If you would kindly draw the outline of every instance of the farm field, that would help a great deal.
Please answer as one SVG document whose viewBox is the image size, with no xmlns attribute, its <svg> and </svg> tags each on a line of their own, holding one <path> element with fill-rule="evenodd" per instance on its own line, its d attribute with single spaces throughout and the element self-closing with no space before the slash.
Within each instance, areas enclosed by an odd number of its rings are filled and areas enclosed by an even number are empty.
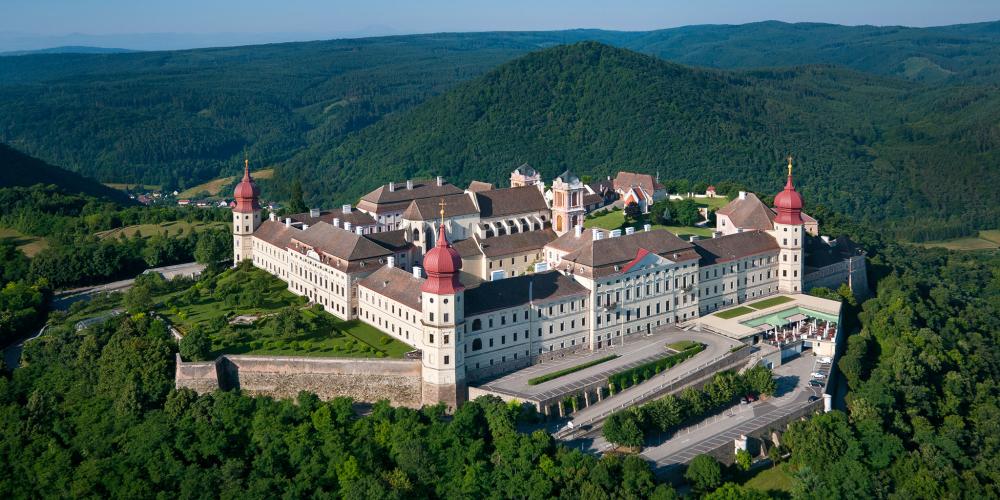
<svg viewBox="0 0 1000 500">
<path fill-rule="evenodd" d="M 939 247 L 951 250 L 988 250 L 1000 248 L 1000 230 L 983 230 L 975 237 L 967 237 L 952 239 L 919 243 L 920 246 L 931 248 Z"/>
<path fill-rule="evenodd" d="M 196 186 L 187 189 L 179 193 L 176 197 L 180 199 L 197 197 L 201 192 L 206 192 L 211 196 L 218 196 L 221 189 L 225 186 L 236 180 L 238 176 L 230 176 L 212 180 Z M 250 172 L 254 179 L 271 179 L 274 173 L 273 169 L 264 169 L 254 172 Z"/>
<path fill-rule="evenodd" d="M 15 229 L 0 227 L 0 240 L 11 241 L 23 252 L 30 258 L 48 247 L 48 242 L 45 238 L 27 235 L 25 235 Z"/>
</svg>

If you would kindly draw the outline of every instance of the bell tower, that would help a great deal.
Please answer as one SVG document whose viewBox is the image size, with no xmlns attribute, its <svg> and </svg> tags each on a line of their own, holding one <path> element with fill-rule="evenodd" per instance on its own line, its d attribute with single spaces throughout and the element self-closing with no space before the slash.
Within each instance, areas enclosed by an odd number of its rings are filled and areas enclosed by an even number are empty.
<svg viewBox="0 0 1000 500">
<path fill-rule="evenodd" d="M 235 204 L 233 211 L 233 227 L 232 231 L 234 236 L 233 259 L 234 266 L 244 260 L 252 259 L 252 233 L 261 225 L 261 208 L 259 202 L 259 190 L 252 178 L 249 171 L 249 162 L 246 158 L 243 178 L 237 185 L 234 192 Z"/>
<path fill-rule="evenodd" d="M 785 189 L 776 195 L 774 203 L 777 214 L 774 220 L 774 229 L 770 232 L 779 245 L 778 266 L 778 288 L 780 293 L 802 293 L 804 262 L 803 248 L 805 235 L 804 222 L 801 216 L 801 211 L 803 207 L 803 198 L 795 189 L 792 176 L 792 157 L 788 156 L 788 173 Z"/>
<path fill-rule="evenodd" d="M 466 392 L 463 342 L 464 314 L 464 287 L 458 279 L 462 264 L 461 257 L 448 241 L 444 221 L 444 201 L 441 205 L 441 220 L 436 245 L 424 257 L 424 268 L 428 276 L 421 286 L 421 297 L 423 336 L 419 343 L 422 353 L 422 399 L 425 404 L 445 403 L 453 409 L 466 400 Z"/>
<path fill-rule="evenodd" d="M 583 204 L 584 185 L 576 175 L 567 170 L 553 181 L 552 188 L 552 227 L 556 234 L 561 235 L 572 230 L 577 225 L 583 225 L 585 214 L 585 208 Z"/>
</svg>

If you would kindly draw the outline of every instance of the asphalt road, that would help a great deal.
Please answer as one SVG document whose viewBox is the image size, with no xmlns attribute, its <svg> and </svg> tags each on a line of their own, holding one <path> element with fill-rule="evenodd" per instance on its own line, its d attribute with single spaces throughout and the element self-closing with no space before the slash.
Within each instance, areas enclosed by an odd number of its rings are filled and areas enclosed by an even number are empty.
<svg viewBox="0 0 1000 500">
<path fill-rule="evenodd" d="M 88 299 L 95 294 L 100 293 L 119 291 L 125 291 L 134 284 L 135 278 L 103 284 L 56 292 L 49 307 L 54 310 L 66 310 L 75 302 Z M 168 279 L 178 276 L 187 275 L 187 276 L 200 274 L 205 268 L 204 264 L 192 262 L 187 263 L 150 269 L 146 272 L 158 272 Z M 46 327 L 42 327 L 39 331 L 10 345 L 3 350 L 3 357 L 7 366 L 12 369 L 18 367 L 23 345 L 27 342 L 37 338 L 44 333 Z"/>
</svg>

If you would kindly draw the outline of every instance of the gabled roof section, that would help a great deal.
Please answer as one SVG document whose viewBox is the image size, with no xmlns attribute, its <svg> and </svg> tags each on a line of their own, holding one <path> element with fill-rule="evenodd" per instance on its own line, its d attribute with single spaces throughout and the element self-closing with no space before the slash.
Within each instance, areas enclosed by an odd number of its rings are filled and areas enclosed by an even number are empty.
<svg viewBox="0 0 1000 500">
<path fill-rule="evenodd" d="M 713 265 L 755 255 L 771 252 L 776 252 L 780 249 L 776 240 L 768 233 L 758 230 L 753 230 L 714 238 L 694 241 L 694 245 L 700 257 L 700 266 Z"/>
<path fill-rule="evenodd" d="M 446 182 L 439 187 L 434 179 L 429 181 L 413 181 L 413 189 L 406 189 L 405 183 L 396 183 L 391 192 L 388 185 L 383 185 L 363 196 L 357 207 L 367 212 L 382 213 L 404 210 L 412 200 L 428 198 L 439 198 L 443 196 L 463 193 L 461 189 Z"/>
<path fill-rule="evenodd" d="M 347 261 L 353 261 L 391 255 L 391 251 L 362 236 L 358 235 L 353 232 L 341 229 L 324 222 L 319 222 L 305 230 L 299 231 L 293 234 L 291 239 L 302 243 L 322 252 Z"/>
<path fill-rule="evenodd" d="M 557 235 L 551 228 L 541 230 L 524 232 L 481 239 L 476 239 L 485 256 L 492 258 L 540 250 L 547 244 L 556 239 Z"/>
<path fill-rule="evenodd" d="M 488 191 L 494 189 L 494 187 L 492 183 L 483 182 L 474 180 L 475 181 L 471 181 L 467 191 L 474 192 Z"/>
<path fill-rule="evenodd" d="M 369 289 L 378 294 L 418 311 L 422 310 L 421 292 L 420 288 L 424 281 L 424 278 L 418 278 L 411 273 L 395 267 L 391 267 L 386 265 L 371 274 L 358 282 L 359 285 Z"/>
<path fill-rule="evenodd" d="M 468 317 L 488 312 L 522 306 L 529 304 L 529 296 L 534 303 L 542 303 L 574 296 L 585 296 L 590 293 L 584 286 L 556 271 L 531 274 L 482 283 L 465 291 L 465 316 Z"/>
<path fill-rule="evenodd" d="M 477 203 L 479 207 L 480 217 L 485 218 L 499 217 L 548 210 L 548 206 L 545 201 L 544 196 L 537 186 L 523 186 L 517 187 L 490 190 L 475 193 Z"/>
<path fill-rule="evenodd" d="M 364 237 L 387 249 L 394 251 L 400 251 L 408 249 L 412 246 L 412 243 L 406 240 L 406 235 L 407 231 L 404 229 L 397 229 L 397 230 L 378 232 L 364 235 Z"/>
<path fill-rule="evenodd" d="M 623 267 L 635 259 L 641 249 L 674 262 L 682 262 L 697 259 L 698 255 L 692 244 L 679 238 L 671 232 L 661 229 L 649 231 L 642 231 L 613 238 L 609 237 L 591 242 L 565 255 L 558 267 L 567 271 L 589 277 L 599 277 L 621 272 Z"/>
<path fill-rule="evenodd" d="M 640 187 L 647 193 L 652 196 L 654 192 L 665 189 L 662 185 L 656 181 L 653 175 L 621 171 L 614 179 L 613 184 L 616 191 L 625 191 L 632 187 Z"/>
<path fill-rule="evenodd" d="M 735 227 L 750 230 L 769 230 L 773 229 L 773 223 L 775 216 L 775 212 L 764 204 L 755 194 L 747 192 L 744 199 L 737 198 L 731 201 L 725 206 L 717 211 L 716 214 L 728 216 L 731 222 Z"/>
<path fill-rule="evenodd" d="M 309 212 L 294 214 L 289 216 L 293 221 L 300 222 L 310 225 L 313 225 L 321 221 L 332 224 L 335 219 L 339 219 L 341 223 L 348 222 L 355 226 L 365 226 L 375 224 L 375 219 L 369 214 L 354 208 L 349 212 L 344 214 L 343 209 L 337 210 L 321 211 L 319 217 L 312 217 Z"/>
<path fill-rule="evenodd" d="M 284 223 L 276 221 L 266 220 L 254 231 L 253 236 L 272 245 L 282 248 L 286 248 L 291 240 L 291 236 L 299 230 L 291 227 L 286 227 Z"/>
<path fill-rule="evenodd" d="M 477 213 L 478 211 L 470 196 L 464 192 L 461 193 L 443 196 L 435 198 L 424 198 L 411 201 L 409 205 L 402 215 L 403 219 L 418 221 L 435 220 L 440 217 L 440 204 L 443 200 L 445 204 L 445 217 L 448 218 L 473 214 Z"/>
</svg>

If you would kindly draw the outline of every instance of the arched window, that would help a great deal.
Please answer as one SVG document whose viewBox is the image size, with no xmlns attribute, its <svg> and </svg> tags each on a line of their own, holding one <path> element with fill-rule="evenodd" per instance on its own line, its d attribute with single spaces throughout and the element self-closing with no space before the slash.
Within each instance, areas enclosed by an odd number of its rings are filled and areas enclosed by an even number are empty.
<svg viewBox="0 0 1000 500">
<path fill-rule="evenodd" d="M 413 241 L 419 241 L 420 237 L 420 232 L 418 228 L 414 228 L 413 231 Z"/>
<path fill-rule="evenodd" d="M 472 349 L 473 351 L 477 351 L 482 349 L 482 343 L 481 339 L 476 338 L 478 339 L 474 339 L 472 345 Z"/>
<path fill-rule="evenodd" d="M 482 329 L 482 324 L 481 319 L 476 318 L 478 319 L 473 320 L 472 325 L 472 331 L 478 331 Z"/>
</svg>

